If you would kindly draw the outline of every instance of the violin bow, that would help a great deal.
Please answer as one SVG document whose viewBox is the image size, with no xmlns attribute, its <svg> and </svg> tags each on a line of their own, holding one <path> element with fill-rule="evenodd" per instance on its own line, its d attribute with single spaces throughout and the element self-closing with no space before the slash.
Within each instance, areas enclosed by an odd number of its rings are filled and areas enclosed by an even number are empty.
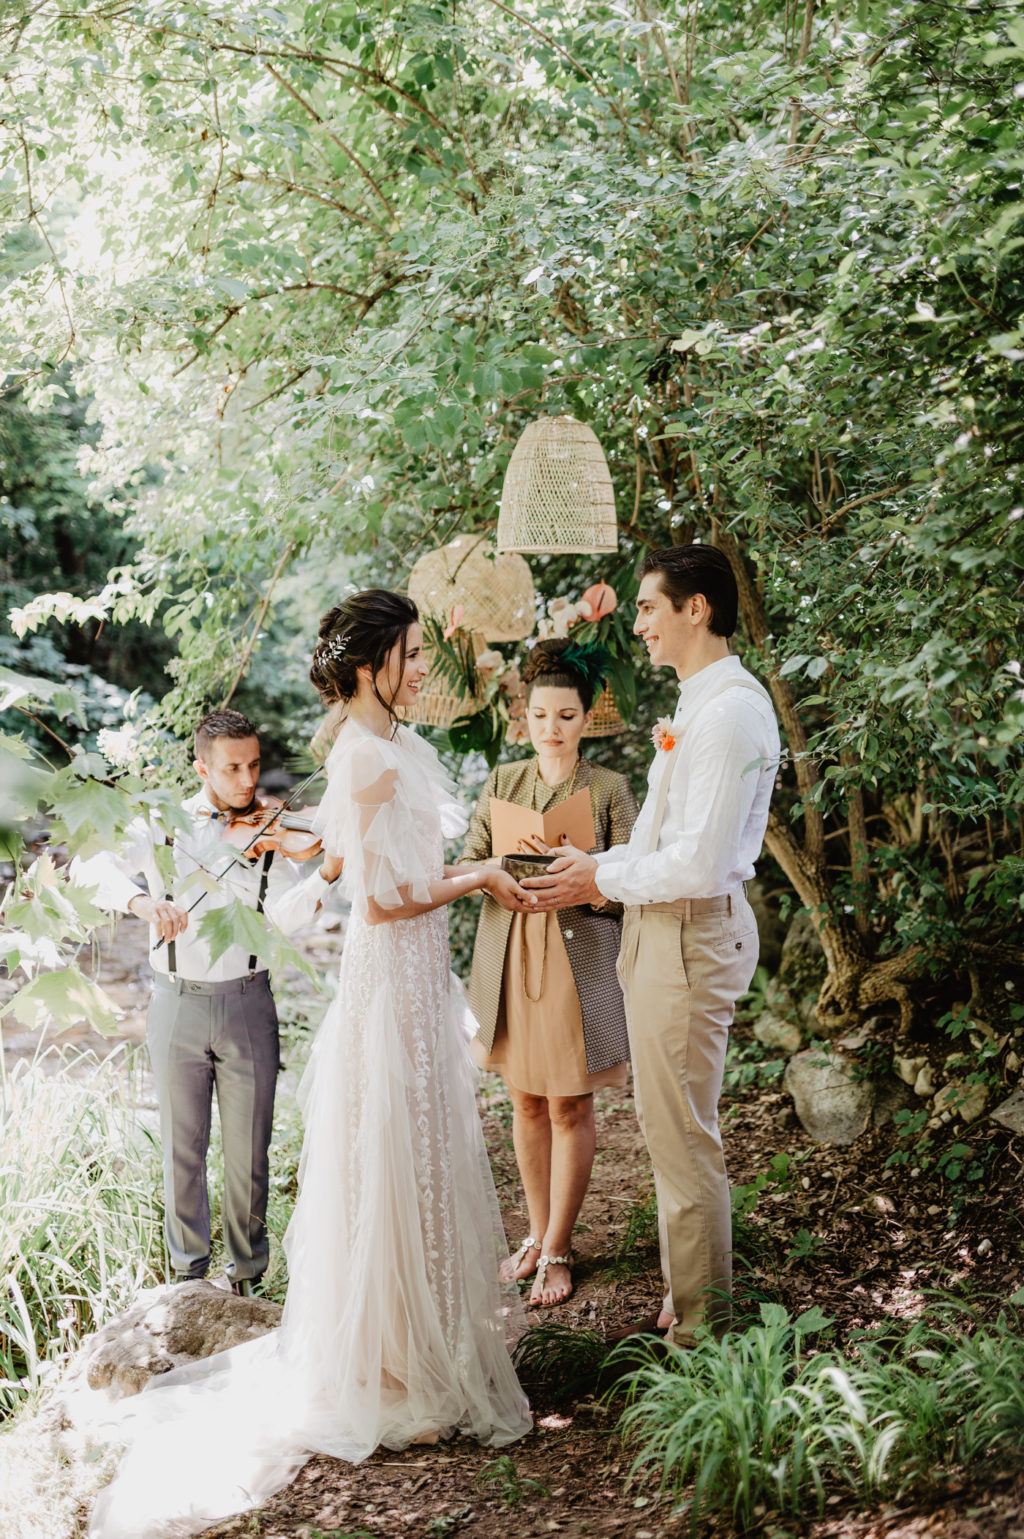
<svg viewBox="0 0 1024 1539">
<path fill-rule="evenodd" d="M 232 854 L 223 870 L 219 873 L 210 871 L 192 856 L 188 856 L 199 869 L 204 871 L 219 883 L 235 865 L 241 864 L 246 852 L 265 835 L 268 828 L 289 809 L 292 803 L 308 786 L 325 773 L 324 767 L 319 766 L 304 780 L 290 791 L 279 808 L 273 810 L 272 814 L 256 832 L 247 844 L 239 850 L 237 854 Z M 208 895 L 208 891 L 204 888 L 186 910 L 186 914 L 191 914 Z M 161 937 L 152 948 L 155 953 L 167 942 Z"/>
</svg>

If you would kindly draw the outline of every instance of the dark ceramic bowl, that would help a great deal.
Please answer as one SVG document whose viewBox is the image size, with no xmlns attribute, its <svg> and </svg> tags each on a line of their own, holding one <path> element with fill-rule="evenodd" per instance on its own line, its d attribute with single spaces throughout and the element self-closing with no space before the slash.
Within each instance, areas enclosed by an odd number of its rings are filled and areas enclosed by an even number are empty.
<svg viewBox="0 0 1024 1539">
<path fill-rule="evenodd" d="M 542 874 L 557 856 L 551 855 L 527 854 L 515 854 L 502 857 L 501 868 L 513 876 L 516 881 L 520 882 L 527 877 L 534 877 Z"/>
</svg>

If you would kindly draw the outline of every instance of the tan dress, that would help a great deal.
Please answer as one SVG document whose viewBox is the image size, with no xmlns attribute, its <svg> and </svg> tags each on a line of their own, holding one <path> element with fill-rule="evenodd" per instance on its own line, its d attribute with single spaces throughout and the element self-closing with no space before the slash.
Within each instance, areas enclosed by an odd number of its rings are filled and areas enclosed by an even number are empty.
<svg viewBox="0 0 1024 1539">
<path fill-rule="evenodd" d="M 556 912 L 513 916 L 505 956 L 502 990 L 492 1049 L 489 1054 L 478 1038 L 472 1042 L 473 1055 L 478 1067 L 500 1073 L 510 1085 L 529 1095 L 565 1097 L 589 1094 L 597 1088 L 626 1085 L 627 1068 L 624 1062 L 595 1073 L 588 1073 L 579 996 Z M 571 779 L 549 788 L 537 774 L 530 806 L 541 812 L 566 799 L 572 788 Z"/>
</svg>

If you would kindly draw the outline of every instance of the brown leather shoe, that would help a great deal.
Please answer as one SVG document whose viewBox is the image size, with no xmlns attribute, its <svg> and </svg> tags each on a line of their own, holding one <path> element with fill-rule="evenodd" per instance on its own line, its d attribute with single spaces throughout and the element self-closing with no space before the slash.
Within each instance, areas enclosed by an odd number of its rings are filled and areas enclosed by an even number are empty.
<svg viewBox="0 0 1024 1539">
<path fill-rule="evenodd" d="M 659 1327 L 658 1321 L 661 1310 L 656 1308 L 651 1314 L 640 1321 L 617 1329 L 606 1334 L 605 1341 L 609 1346 L 613 1346 L 625 1340 L 638 1336 L 651 1336 L 665 1341 L 669 1327 Z"/>
</svg>

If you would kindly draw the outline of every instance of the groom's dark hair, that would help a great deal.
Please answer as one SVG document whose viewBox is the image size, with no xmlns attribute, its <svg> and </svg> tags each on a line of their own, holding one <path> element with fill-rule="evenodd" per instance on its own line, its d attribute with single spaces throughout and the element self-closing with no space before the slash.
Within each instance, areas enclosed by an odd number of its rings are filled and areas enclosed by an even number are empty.
<svg viewBox="0 0 1024 1539">
<path fill-rule="evenodd" d="M 736 581 L 727 557 L 717 548 L 702 544 L 688 544 L 656 550 L 643 559 L 637 575 L 641 578 L 652 573 L 660 574 L 662 587 L 676 611 L 681 610 L 686 600 L 698 593 L 704 596 L 710 608 L 709 632 L 713 635 L 724 638 L 731 637 L 737 628 L 738 594 Z"/>
</svg>

